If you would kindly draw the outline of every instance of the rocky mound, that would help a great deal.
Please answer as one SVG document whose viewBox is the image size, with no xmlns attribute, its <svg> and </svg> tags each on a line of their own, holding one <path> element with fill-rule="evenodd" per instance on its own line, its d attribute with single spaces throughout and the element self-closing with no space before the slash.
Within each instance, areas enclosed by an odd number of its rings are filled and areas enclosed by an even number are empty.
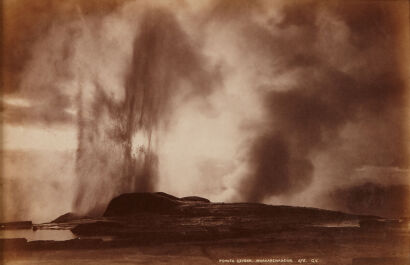
<svg viewBox="0 0 410 265">
<path fill-rule="evenodd" d="M 72 221 L 86 218 L 88 217 L 84 216 L 83 216 L 70 212 L 67 213 L 62 215 L 55 219 L 56 220 L 51 221 L 51 223 L 63 223 Z"/>
<path fill-rule="evenodd" d="M 118 216 L 133 215 L 143 213 L 171 213 L 175 212 L 177 208 L 181 203 L 178 198 L 174 199 L 173 196 L 169 195 L 165 193 L 150 193 L 145 192 L 141 193 L 131 193 L 123 194 L 111 200 L 103 216 L 107 217 L 112 216 Z"/>
<path fill-rule="evenodd" d="M 202 197 L 196 196 L 186 196 L 188 197 L 183 197 L 179 200 L 186 201 L 192 201 L 199 202 L 210 203 L 210 200 L 207 199 Z"/>
<path fill-rule="evenodd" d="M 179 200 L 179 198 L 172 195 L 168 194 L 164 192 L 155 192 L 154 194 L 168 198 L 172 200 Z"/>
</svg>

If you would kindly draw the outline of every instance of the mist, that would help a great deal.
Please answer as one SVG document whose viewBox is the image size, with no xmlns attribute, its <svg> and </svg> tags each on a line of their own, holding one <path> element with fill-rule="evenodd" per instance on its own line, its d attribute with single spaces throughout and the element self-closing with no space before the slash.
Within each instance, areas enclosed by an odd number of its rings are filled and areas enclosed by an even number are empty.
<svg viewBox="0 0 410 265">
<path fill-rule="evenodd" d="M 13 51 L 5 55 L 3 71 L 5 77 L 2 115 L 6 130 L 4 152 L 12 152 L 16 128 L 26 128 L 28 138 L 32 130 L 55 130 L 63 128 L 76 135 L 66 150 L 70 177 L 58 178 L 59 186 L 53 185 L 57 177 L 49 173 L 54 156 L 52 150 L 40 150 L 42 163 L 32 164 L 22 161 L 14 167 L 34 168 L 41 179 L 41 190 L 59 189 L 59 201 L 71 202 L 61 207 L 61 213 L 72 211 L 84 214 L 100 214 L 111 198 L 125 192 L 148 191 L 164 191 L 178 196 L 199 195 L 218 201 L 246 201 L 318 207 L 354 212 L 395 216 L 408 214 L 409 167 L 407 126 L 409 45 L 408 3 L 370 1 L 345 3 L 340 1 L 165 1 L 152 3 L 147 1 L 115 1 L 89 2 L 72 0 L 64 3 L 43 0 L 33 3 L 5 1 L 5 49 Z M 373 190 L 362 196 L 382 197 L 396 189 L 401 190 L 391 203 L 377 204 L 355 204 L 361 189 Z M 44 210 L 54 214 L 58 205 L 53 192 L 46 192 L 50 203 Z M 18 219 L 18 207 L 11 205 L 5 215 Z M 44 220 L 44 215 L 33 213 L 23 217 Z M 24 181 L 18 180 L 9 189 L 18 190 Z M 21 197 L 33 198 L 32 191 L 25 189 Z M 28 204 L 39 205 L 39 199 L 22 200 Z M 28 151 L 28 146 L 19 146 L 23 153 Z M 31 26 L 31 19 L 39 22 Z"/>
</svg>

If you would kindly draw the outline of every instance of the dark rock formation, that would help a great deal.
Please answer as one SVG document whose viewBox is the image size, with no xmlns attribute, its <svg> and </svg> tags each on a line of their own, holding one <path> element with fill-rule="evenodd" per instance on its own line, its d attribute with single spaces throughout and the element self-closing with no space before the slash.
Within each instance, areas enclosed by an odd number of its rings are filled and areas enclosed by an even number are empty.
<svg viewBox="0 0 410 265">
<path fill-rule="evenodd" d="M 257 216 L 274 217 L 276 222 L 304 223 L 321 222 L 325 222 L 339 220 L 357 219 L 357 215 L 351 215 L 340 212 L 311 208 L 284 206 L 275 206 L 258 203 L 212 203 L 207 199 L 195 196 L 185 197 L 180 199 L 168 194 L 159 192 L 155 193 L 143 192 L 145 193 L 131 193 L 123 194 L 113 199 L 109 203 L 103 216 L 105 217 L 128 216 L 144 214 L 170 214 L 177 215 L 181 217 L 206 216 L 246 216 L 253 215 Z M 369 217 L 374 218 L 374 216 Z"/>
<path fill-rule="evenodd" d="M 211 202 L 207 199 L 202 197 L 196 196 L 186 196 L 188 197 L 183 197 L 179 200 L 185 201 L 189 201 L 202 202 L 209 203 Z"/>
<path fill-rule="evenodd" d="M 133 193 L 123 194 L 111 200 L 102 218 L 91 223 L 87 221 L 76 225 L 72 230 L 74 234 L 84 236 L 113 236 L 117 238 L 132 238 L 140 243 L 150 238 L 150 242 L 164 242 L 168 240 L 178 241 L 193 240 L 204 240 L 220 238 L 232 238 L 240 236 L 263 234 L 268 231 L 282 231 L 309 226 L 329 223 L 356 222 L 360 220 L 373 219 L 378 217 L 353 215 L 340 212 L 311 208 L 284 206 L 275 206 L 258 203 L 212 203 L 207 199 L 195 196 L 180 198 L 161 192 L 155 193 Z"/>
<path fill-rule="evenodd" d="M 172 195 L 168 194 L 164 192 L 156 192 L 153 194 L 165 197 L 172 200 L 179 200 L 179 198 Z"/>
<path fill-rule="evenodd" d="M 56 220 L 51 221 L 51 223 L 63 223 L 72 221 L 81 219 L 88 218 L 84 216 L 81 216 L 77 214 L 70 212 L 65 214 L 64 214 L 55 219 Z"/>
<path fill-rule="evenodd" d="M 119 196 L 110 201 L 105 212 L 103 216 L 121 216 L 138 214 L 143 213 L 171 213 L 175 211 L 180 203 L 178 200 L 174 199 L 167 194 L 163 193 L 127 193 Z"/>
</svg>

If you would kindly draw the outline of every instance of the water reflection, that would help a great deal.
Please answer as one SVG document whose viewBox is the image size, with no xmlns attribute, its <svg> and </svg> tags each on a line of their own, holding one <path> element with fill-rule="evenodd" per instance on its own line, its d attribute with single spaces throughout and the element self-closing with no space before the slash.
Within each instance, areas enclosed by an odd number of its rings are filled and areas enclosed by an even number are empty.
<svg viewBox="0 0 410 265">
<path fill-rule="evenodd" d="M 26 229 L 22 230 L 21 229 L 19 230 L 0 230 L 0 238 L 25 238 L 29 241 L 42 240 L 48 240 L 61 241 L 68 240 L 76 238 L 76 236 L 69 230 L 38 230 L 34 231 L 30 229 Z"/>
</svg>

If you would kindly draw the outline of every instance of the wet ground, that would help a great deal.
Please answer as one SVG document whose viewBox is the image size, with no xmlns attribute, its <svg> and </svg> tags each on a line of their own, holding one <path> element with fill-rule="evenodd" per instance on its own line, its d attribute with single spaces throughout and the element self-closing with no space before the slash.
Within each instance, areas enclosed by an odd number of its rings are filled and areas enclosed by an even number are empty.
<svg viewBox="0 0 410 265">
<path fill-rule="evenodd" d="M 3 258 L 6 264 L 120 264 L 219 264 L 234 263 L 257 264 L 325 264 L 330 265 L 359 264 L 374 265 L 378 264 L 399 265 L 407 265 L 408 251 L 409 247 L 408 240 L 390 238 L 367 240 L 345 240 L 341 239 L 334 241 L 311 237 L 306 237 L 302 239 L 285 240 L 279 237 L 275 239 L 271 238 L 268 240 L 262 236 L 251 239 L 221 240 L 212 242 L 166 243 L 128 247 L 73 249 L 47 249 L 13 252 L 6 252 Z M 376 263 L 374 258 L 387 259 L 387 263 Z"/>
<path fill-rule="evenodd" d="M 68 240 L 76 238 L 76 236 L 69 230 L 38 230 L 34 231 L 31 229 L 19 229 L 17 230 L 0 230 L 0 238 L 10 239 L 15 238 L 24 238 L 28 240 L 26 241 L 48 240 L 61 241 Z"/>
</svg>

